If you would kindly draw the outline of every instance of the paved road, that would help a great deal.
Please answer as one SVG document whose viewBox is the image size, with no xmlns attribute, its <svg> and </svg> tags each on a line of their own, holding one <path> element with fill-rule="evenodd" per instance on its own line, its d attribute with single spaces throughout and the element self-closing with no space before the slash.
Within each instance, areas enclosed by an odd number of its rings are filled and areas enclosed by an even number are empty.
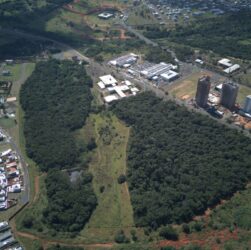
<svg viewBox="0 0 251 250">
<path fill-rule="evenodd" d="M 15 29 L 9 29 L 1 28 L 0 26 L 0 31 L 1 33 L 12 34 L 28 38 L 35 40 L 48 41 L 52 42 L 60 47 L 66 51 L 64 52 L 69 52 L 74 55 L 78 56 L 80 59 L 85 61 L 87 62 L 91 61 L 89 60 L 91 59 L 82 54 L 81 53 L 70 46 L 66 44 L 53 39 L 49 38 L 45 36 L 33 34 L 28 33 L 28 32 Z"/>
</svg>

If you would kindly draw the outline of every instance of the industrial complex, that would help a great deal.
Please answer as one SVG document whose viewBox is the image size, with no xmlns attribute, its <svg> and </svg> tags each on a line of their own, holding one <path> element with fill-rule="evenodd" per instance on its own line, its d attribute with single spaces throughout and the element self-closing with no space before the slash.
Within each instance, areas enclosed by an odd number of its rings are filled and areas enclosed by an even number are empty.
<svg viewBox="0 0 251 250">
<path fill-rule="evenodd" d="M 120 70 L 130 75 L 134 78 L 140 79 L 142 77 L 147 80 L 158 86 L 162 84 L 168 84 L 173 81 L 179 77 L 179 73 L 177 72 L 178 68 L 177 66 L 169 63 L 162 62 L 157 64 L 155 63 L 151 63 L 147 61 L 142 62 L 142 58 L 140 61 L 140 56 L 130 53 L 130 54 L 122 56 L 118 58 L 116 58 L 108 62 L 108 65 L 120 68 Z"/>
<path fill-rule="evenodd" d="M 113 101 L 121 99 L 129 96 L 136 95 L 140 90 L 133 84 L 129 81 L 128 80 L 120 81 L 116 80 L 112 75 L 106 75 L 99 77 L 100 81 L 97 84 L 100 92 L 101 92 L 104 101 L 107 105 Z"/>
</svg>

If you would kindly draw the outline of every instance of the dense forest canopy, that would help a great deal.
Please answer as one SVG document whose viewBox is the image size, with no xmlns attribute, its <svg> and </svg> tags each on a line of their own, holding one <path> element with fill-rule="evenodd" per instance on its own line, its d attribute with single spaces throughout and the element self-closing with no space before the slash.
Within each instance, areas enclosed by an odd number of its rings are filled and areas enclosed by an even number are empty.
<svg viewBox="0 0 251 250">
<path fill-rule="evenodd" d="M 44 219 L 48 226 L 58 231 L 80 231 L 88 220 L 97 203 L 91 184 L 92 179 L 91 175 L 87 172 L 85 159 L 83 159 L 83 153 L 88 151 L 88 143 L 76 141 L 73 132 L 84 125 L 86 119 L 90 111 L 92 96 L 90 90 L 92 83 L 91 79 L 86 73 L 84 66 L 68 61 L 62 61 L 50 60 L 47 62 L 42 62 L 38 63 L 32 75 L 25 83 L 22 87 L 20 94 L 20 99 L 22 107 L 25 112 L 24 132 L 26 140 L 26 149 L 28 154 L 39 166 L 44 171 L 49 171 L 46 180 L 46 185 L 48 201 L 48 206 L 44 212 Z M 68 175 L 61 171 L 62 168 L 75 168 L 80 167 L 83 171 L 81 178 L 75 183 L 71 183 Z"/>
<path fill-rule="evenodd" d="M 206 18 L 202 17 L 195 20 L 191 25 L 183 27 L 179 26 L 176 30 L 170 33 L 170 39 L 175 42 L 213 51 L 221 55 L 230 56 L 245 59 L 251 59 L 251 11 L 240 11 L 242 12 L 232 13 L 223 16 L 219 16 L 212 18 Z"/>
<path fill-rule="evenodd" d="M 77 232 L 81 231 L 83 227 L 88 221 L 93 211 L 97 204 L 97 201 L 92 189 L 91 180 L 92 182 L 92 177 L 89 173 L 84 173 L 81 178 L 77 181 L 73 183 L 70 182 L 69 177 L 65 172 L 63 173 L 58 170 L 50 170 L 46 179 L 46 183 L 48 202 L 48 207 L 44 210 L 43 215 L 48 226 L 53 228 L 58 231 Z"/>
<path fill-rule="evenodd" d="M 26 139 L 26 145 L 28 156 L 35 160 L 42 170 L 47 170 L 52 167 L 65 168 L 71 167 L 77 163 L 79 151 L 74 141 L 74 137 L 70 132 L 83 126 L 86 118 L 89 114 L 92 98 L 90 90 L 92 83 L 83 66 L 75 64 L 69 61 L 60 62 L 55 60 L 51 60 L 48 62 L 42 62 L 38 63 L 34 72 L 22 87 L 20 94 L 22 108 L 25 112 L 25 121 L 24 132 Z"/>
<path fill-rule="evenodd" d="M 35 13 L 35 12 L 40 11 L 49 11 L 54 9 L 55 8 L 62 6 L 64 4 L 69 3 L 73 0 L 0 0 L 0 17 L 12 17 L 22 16 Z"/>
<path fill-rule="evenodd" d="M 145 93 L 132 98 L 127 98 L 114 104 L 112 109 L 118 117 L 132 127 L 132 131 L 128 148 L 128 171 L 127 175 L 136 224 L 140 226 L 148 225 L 155 227 L 169 223 L 180 223 L 188 221 L 195 215 L 204 212 L 208 206 L 216 205 L 222 198 L 228 197 L 238 190 L 243 189 L 251 177 L 251 141 L 240 133 L 217 123 L 213 120 L 193 112 L 188 112 L 185 107 L 178 106 L 172 102 L 164 102 L 150 93 Z"/>
</svg>

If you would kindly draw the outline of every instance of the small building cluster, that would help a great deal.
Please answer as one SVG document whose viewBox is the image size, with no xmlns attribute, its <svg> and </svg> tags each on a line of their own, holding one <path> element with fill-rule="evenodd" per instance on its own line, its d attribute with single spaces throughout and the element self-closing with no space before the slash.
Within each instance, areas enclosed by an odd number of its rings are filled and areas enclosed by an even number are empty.
<svg viewBox="0 0 251 250">
<path fill-rule="evenodd" d="M 20 193 L 22 189 L 23 183 L 23 177 L 21 174 L 21 164 L 18 160 L 18 158 L 13 150 L 9 149 L 0 153 L 0 211 L 5 210 L 11 207 L 16 204 L 16 199 L 8 199 L 9 192 L 10 193 Z"/>
<path fill-rule="evenodd" d="M 12 233 L 8 222 L 6 221 L 2 221 L 4 222 L 0 222 L 0 250 L 23 250 L 23 249 L 19 244 L 18 246 L 17 241 L 14 237 L 13 233 Z"/>
<path fill-rule="evenodd" d="M 121 99 L 130 96 L 135 95 L 139 92 L 138 88 L 134 86 L 134 84 L 127 80 L 121 81 L 121 82 L 116 80 L 112 75 L 106 75 L 99 77 L 100 81 L 96 84 L 98 85 L 100 91 L 102 91 L 102 95 L 105 103 L 109 104 L 113 101 Z"/>
<path fill-rule="evenodd" d="M 239 70 L 240 69 L 240 65 L 238 64 L 232 64 L 232 63 L 229 59 L 225 58 L 222 59 L 218 61 L 218 65 L 222 67 L 223 68 L 223 72 L 227 74 L 230 74 Z"/>
</svg>

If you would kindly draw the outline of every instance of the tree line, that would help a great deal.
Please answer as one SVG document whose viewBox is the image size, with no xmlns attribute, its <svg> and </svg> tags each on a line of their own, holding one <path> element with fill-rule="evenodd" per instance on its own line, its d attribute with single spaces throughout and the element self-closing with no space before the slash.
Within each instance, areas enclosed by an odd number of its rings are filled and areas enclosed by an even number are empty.
<svg viewBox="0 0 251 250">
<path fill-rule="evenodd" d="M 188 26 L 185 27 L 179 26 L 174 31 L 170 32 L 170 35 L 168 39 L 174 42 L 188 45 L 190 46 L 213 51 L 219 54 L 219 55 L 226 56 L 226 55 L 249 60 L 251 59 L 250 41 L 251 23 L 250 21 L 251 17 L 251 11 L 247 10 L 243 10 L 236 13 L 230 13 L 222 16 L 218 16 L 213 18 L 208 18 L 202 17 L 198 18 Z"/>
<path fill-rule="evenodd" d="M 48 201 L 48 206 L 44 212 L 44 219 L 49 226 L 59 231 L 78 231 L 82 228 L 89 218 L 97 202 L 91 184 L 91 177 L 86 168 L 86 163 L 82 156 L 84 152 L 88 152 L 88 145 L 84 141 L 81 143 L 77 142 L 73 134 L 75 130 L 83 126 L 90 111 L 92 98 L 90 88 L 92 85 L 92 81 L 86 72 L 84 66 L 68 61 L 49 60 L 48 62 L 39 62 L 36 66 L 35 70 L 22 87 L 20 93 L 20 103 L 25 113 L 24 120 L 24 133 L 26 141 L 26 149 L 28 156 L 36 162 L 42 171 L 48 172 L 46 180 L 46 185 Z M 69 177 L 60 169 L 69 169 L 79 167 L 83 169 L 82 178 L 76 183 L 71 183 Z"/>
<path fill-rule="evenodd" d="M 127 178 L 130 191 L 136 225 L 141 226 L 150 226 L 154 228 L 171 223 L 181 223 L 190 221 L 195 215 L 202 214 L 208 207 L 212 207 L 224 198 L 232 196 L 235 191 L 243 189 L 251 177 L 251 141 L 240 133 L 217 123 L 216 121 L 193 112 L 188 112 L 186 108 L 171 102 L 164 102 L 150 93 L 145 93 L 134 97 L 125 99 L 115 103 L 112 107 L 113 112 L 122 120 L 132 127 L 131 137 L 129 141 L 127 162 L 128 168 Z"/>
</svg>

